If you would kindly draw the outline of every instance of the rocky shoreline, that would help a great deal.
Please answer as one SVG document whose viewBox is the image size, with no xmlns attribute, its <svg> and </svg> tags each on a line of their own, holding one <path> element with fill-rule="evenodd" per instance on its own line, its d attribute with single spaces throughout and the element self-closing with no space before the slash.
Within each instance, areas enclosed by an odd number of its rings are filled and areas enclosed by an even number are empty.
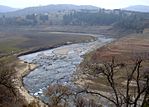
<svg viewBox="0 0 149 107">
<path fill-rule="evenodd" d="M 34 100 L 34 102 L 38 102 L 39 103 L 41 107 L 47 106 L 46 104 L 41 101 L 41 100 L 30 95 L 26 89 L 24 87 L 22 82 L 22 78 L 30 73 L 30 71 L 34 70 L 37 66 L 24 60 L 24 61 L 19 60 L 17 65 L 18 65 L 17 69 L 16 67 L 17 75 L 18 80 L 17 78 L 18 84 L 16 86 L 19 92 L 19 94 L 21 94 L 24 98 L 27 103 L 28 104 L 32 103 Z M 97 45 L 100 46 L 104 45 L 105 43 L 109 43 L 107 42 L 112 40 L 111 39 L 107 40 L 106 40 L 103 38 L 101 38 L 101 40 L 96 39 L 98 40 L 94 43 L 92 40 L 92 43 L 89 43 L 86 48 L 86 46 L 86 44 L 85 47 L 81 47 L 75 44 L 74 43 L 74 47 L 73 44 L 71 48 L 66 46 L 62 47 L 62 49 L 60 48 L 55 49 L 57 50 L 52 51 L 55 56 L 55 53 L 57 57 L 57 55 L 60 56 L 62 55 L 67 56 L 65 55 L 70 54 L 69 58 L 68 59 L 72 58 L 71 57 L 71 53 L 73 56 L 75 51 L 76 53 L 77 51 L 76 55 L 82 54 L 85 52 L 82 52 L 87 50 L 85 49 L 88 49 L 90 47 L 91 49 L 95 49 Z M 26 53 L 25 54 L 21 54 L 18 56 L 22 55 L 25 55 Z M 84 45 L 83 43 L 81 46 L 84 46 Z M 95 38 L 97 38 L 96 35 Z M 101 37 L 100 35 L 99 38 Z M 71 49 L 74 48 L 73 50 Z M 72 59 L 74 59 L 73 57 Z M 35 77 L 37 77 L 36 75 Z M 27 77 L 26 79 L 28 79 Z M 76 58 L 75 59 L 76 61 Z"/>
<path fill-rule="evenodd" d="M 15 68 L 16 72 L 15 79 L 14 78 L 13 83 L 17 93 L 17 97 L 19 97 L 16 99 L 19 99 L 24 102 L 22 103 L 26 105 L 33 103 L 33 102 L 38 103 L 40 107 L 47 107 L 49 106 L 37 97 L 35 97 L 29 94 L 29 93 L 25 87 L 24 86 L 23 81 L 23 77 L 24 77 L 30 73 L 32 71 L 37 68 L 37 65 L 23 61 L 18 59 L 16 62 L 16 66 Z M 17 56 L 17 57 L 25 55 L 30 54 L 37 52 L 38 52 L 51 49 L 66 45 L 69 45 L 73 43 L 68 42 L 67 43 L 63 43 L 52 46 L 47 47 L 43 47 L 32 49 L 31 49 L 17 53 L 17 54 L 14 55 Z M 92 36 L 93 38 L 89 41 L 88 42 L 98 39 L 96 37 Z"/>
<path fill-rule="evenodd" d="M 69 41 L 65 43 L 61 43 L 56 45 L 44 47 L 35 48 L 33 49 L 29 49 L 25 51 L 20 52 L 16 54 L 17 57 L 30 54 L 37 52 L 44 51 L 51 49 L 57 48 L 61 46 L 69 45 L 74 44 L 79 42 L 69 42 Z M 97 37 L 93 36 L 94 35 L 89 34 L 92 38 L 92 39 L 85 41 L 82 42 L 84 43 L 91 42 L 97 40 Z"/>
<path fill-rule="evenodd" d="M 15 81 L 14 84 L 17 94 L 17 95 L 25 104 L 26 105 L 30 104 L 34 102 L 36 102 L 42 107 L 48 107 L 46 104 L 37 98 L 34 97 L 29 94 L 29 93 L 25 88 L 22 81 L 23 81 L 23 77 L 25 76 L 37 67 L 37 65 L 24 62 L 25 61 L 17 61 L 17 66 L 15 67 L 16 71 L 16 75 L 14 81 Z"/>
</svg>

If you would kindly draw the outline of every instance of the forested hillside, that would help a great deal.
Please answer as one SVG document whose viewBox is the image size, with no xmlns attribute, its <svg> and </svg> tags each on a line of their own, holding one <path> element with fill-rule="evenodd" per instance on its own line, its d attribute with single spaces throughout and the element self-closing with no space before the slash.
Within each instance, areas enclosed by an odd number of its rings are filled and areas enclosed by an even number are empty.
<svg viewBox="0 0 149 107">
<path fill-rule="evenodd" d="M 88 26 L 98 26 L 111 25 L 115 27 L 127 30 L 131 30 L 136 32 L 138 33 L 142 33 L 144 29 L 148 27 L 149 19 L 149 13 L 144 13 L 128 11 L 117 9 L 113 10 L 99 9 L 95 9 L 92 7 L 88 7 L 90 6 L 86 7 L 74 7 L 74 9 L 65 9 L 60 11 L 54 12 L 54 13 L 47 10 L 45 13 L 43 10 L 43 13 L 35 13 L 37 12 L 31 13 L 29 11 L 27 15 L 26 15 L 10 17 L 6 14 L 1 14 L 0 21 L 0 25 L 3 26 L 24 26 L 33 25 L 31 26 L 40 25 L 69 25 Z M 23 9 L 25 10 L 20 10 L 20 15 L 22 11 L 29 10 L 27 9 Z M 56 5 L 55 9 L 57 10 Z"/>
<path fill-rule="evenodd" d="M 146 25 L 145 21 L 148 20 L 149 14 L 145 13 L 140 13 L 127 11 L 117 10 L 112 10 L 114 11 L 108 10 L 100 10 L 97 12 L 74 12 L 70 14 L 64 15 L 64 16 L 63 20 L 64 24 L 79 25 L 113 25 L 117 27 L 120 27 L 124 29 L 135 30 L 138 32 L 142 32 L 145 27 L 147 27 L 147 23 Z"/>
</svg>

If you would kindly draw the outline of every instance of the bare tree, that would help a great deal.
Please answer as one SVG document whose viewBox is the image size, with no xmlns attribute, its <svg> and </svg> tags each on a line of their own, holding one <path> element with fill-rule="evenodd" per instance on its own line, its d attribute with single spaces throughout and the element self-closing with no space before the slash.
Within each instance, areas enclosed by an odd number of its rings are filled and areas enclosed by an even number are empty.
<svg viewBox="0 0 149 107">
<path fill-rule="evenodd" d="M 86 103 L 84 102 L 86 102 L 82 97 L 78 97 L 74 100 L 75 102 L 76 107 L 85 107 Z"/>
<path fill-rule="evenodd" d="M 77 94 L 77 96 L 75 100 L 74 101 L 74 106 L 77 107 L 101 107 L 101 105 L 95 103 L 95 101 L 90 99 L 88 101 L 83 97 L 82 97 Z"/>
<path fill-rule="evenodd" d="M 149 72 L 146 72 L 149 70 L 148 68 L 145 72 L 143 66 L 143 60 L 140 58 L 130 63 L 117 63 L 115 62 L 115 58 L 112 58 L 111 62 L 106 62 L 103 64 L 99 64 L 97 63 L 93 64 L 89 64 L 86 66 L 84 67 L 88 67 L 90 69 L 89 72 L 93 72 L 89 74 L 91 75 L 91 74 L 95 73 L 97 78 L 101 75 L 106 79 L 108 84 L 107 84 L 110 89 L 109 93 L 112 94 L 109 96 L 104 94 L 99 91 L 94 91 L 89 88 L 91 87 L 88 87 L 80 91 L 74 92 L 66 86 L 64 86 L 60 84 L 51 85 L 49 86 L 47 94 L 49 98 L 50 104 L 50 106 L 55 107 L 65 107 L 69 106 L 67 103 L 68 100 L 69 102 L 71 98 L 74 98 L 74 100 L 71 100 L 75 107 L 100 107 L 93 101 L 88 101 L 83 98 L 85 97 L 80 97 L 81 94 L 85 93 L 93 95 L 99 95 L 99 96 L 104 98 L 111 102 L 117 107 L 123 107 L 123 106 L 127 107 L 134 106 L 132 107 L 143 106 L 146 102 L 146 100 L 148 96 L 149 84 Z M 120 72 L 124 72 L 123 76 L 124 80 L 123 80 L 125 84 L 122 85 L 122 87 L 118 85 L 122 84 L 121 83 L 117 83 L 116 78 L 117 73 L 119 73 Z M 135 86 L 132 86 L 132 83 L 135 83 Z M 113 97 L 110 96 L 115 96 Z"/>
<path fill-rule="evenodd" d="M 0 58 L 0 106 L 7 106 L 5 107 L 9 106 L 8 107 L 12 106 L 16 106 L 18 104 L 19 106 L 19 102 L 17 102 L 17 97 L 16 90 L 13 83 L 14 83 L 14 76 L 15 72 L 14 65 L 9 63 L 7 63 L 3 61 L 2 62 Z"/>
<path fill-rule="evenodd" d="M 111 102 L 117 107 L 121 107 L 123 106 L 128 107 L 130 106 L 137 107 L 140 100 L 140 99 L 144 99 L 140 101 L 143 103 L 140 105 L 143 107 L 144 104 L 148 95 L 149 85 L 149 78 L 148 74 L 145 76 L 141 75 L 144 74 L 142 70 L 142 65 L 141 65 L 143 61 L 142 59 L 138 58 L 135 62 L 132 67 L 130 67 L 126 70 L 127 72 L 127 76 L 125 77 L 126 85 L 124 88 L 125 89 L 120 89 L 120 88 L 115 80 L 115 75 L 117 72 L 121 72 L 119 70 L 124 67 L 128 67 L 129 65 L 130 64 L 120 63 L 115 63 L 115 59 L 114 57 L 110 63 L 105 63 L 101 66 L 98 65 L 100 64 L 93 64 L 88 67 L 94 72 L 99 74 L 97 75 L 103 75 L 106 79 L 107 80 L 110 87 L 111 87 L 111 91 L 110 93 L 115 96 L 113 98 L 105 95 L 99 92 L 92 91 L 88 89 L 85 89 L 78 93 L 86 92 L 87 93 L 98 95 L 102 97 L 103 97 Z M 134 80 L 136 84 L 135 88 L 137 92 L 135 92 L 135 95 L 132 95 L 132 91 L 131 86 L 132 88 L 131 84 Z"/>
<path fill-rule="evenodd" d="M 5 87 L 9 90 L 15 95 L 16 95 L 14 87 L 12 83 L 13 83 L 13 79 L 15 71 L 14 66 L 15 65 L 9 64 L 5 64 L 7 63 L 0 62 L 0 85 L 4 86 Z"/>
<path fill-rule="evenodd" d="M 51 85 L 49 86 L 47 91 L 46 94 L 49 98 L 49 107 L 72 107 L 70 106 L 77 107 L 101 107 L 95 103 L 94 100 L 87 100 L 82 96 L 78 95 L 81 94 L 76 91 L 72 91 L 68 86 L 66 86 L 59 84 L 53 84 L 55 85 Z"/>
<path fill-rule="evenodd" d="M 72 94 L 69 88 L 60 84 L 56 84 L 52 85 L 49 85 L 48 89 L 46 93 L 46 94 L 49 98 L 49 101 L 50 105 L 48 106 L 53 107 L 65 107 L 67 105 L 67 101 L 70 95 L 72 95 Z"/>
</svg>

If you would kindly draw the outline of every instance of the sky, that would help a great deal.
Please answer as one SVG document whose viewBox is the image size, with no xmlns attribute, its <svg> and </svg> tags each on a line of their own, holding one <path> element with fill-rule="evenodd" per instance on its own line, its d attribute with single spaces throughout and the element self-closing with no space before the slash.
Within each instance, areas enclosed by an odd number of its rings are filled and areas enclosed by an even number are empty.
<svg viewBox="0 0 149 107">
<path fill-rule="evenodd" d="M 22 8 L 34 6 L 42 6 L 52 4 L 68 4 L 83 5 L 91 5 L 103 8 L 110 9 L 115 9 L 127 7 L 133 5 L 148 5 L 149 7 L 149 0 L 0 0 L 0 5 L 10 6 L 11 7 L 18 8 Z"/>
</svg>

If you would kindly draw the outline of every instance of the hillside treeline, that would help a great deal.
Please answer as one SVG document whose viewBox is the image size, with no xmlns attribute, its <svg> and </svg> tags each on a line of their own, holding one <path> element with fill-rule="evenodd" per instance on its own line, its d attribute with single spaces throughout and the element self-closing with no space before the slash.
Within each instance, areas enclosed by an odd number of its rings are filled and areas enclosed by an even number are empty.
<svg viewBox="0 0 149 107">
<path fill-rule="evenodd" d="M 147 25 L 149 14 L 145 13 L 140 13 L 127 11 L 117 10 L 112 11 L 110 10 L 106 10 L 104 11 L 100 11 L 95 13 L 83 12 L 76 12 L 65 15 L 64 16 L 63 21 L 65 25 L 86 25 L 90 26 L 95 25 L 112 25 L 116 27 L 119 27 L 125 29 L 134 30 L 139 33 L 140 32 L 142 32 L 144 28 L 148 27 Z"/>
<path fill-rule="evenodd" d="M 41 25 L 45 24 L 50 26 L 51 25 L 70 25 L 89 26 L 94 26 L 109 25 L 113 25 L 113 26 L 125 29 L 134 30 L 139 33 L 140 32 L 142 32 L 144 28 L 149 27 L 148 25 L 149 21 L 149 13 L 143 13 L 127 11 L 117 9 L 115 10 L 111 10 L 99 9 L 98 11 L 90 10 L 71 11 L 66 13 L 62 13 L 60 12 L 53 14 L 55 13 L 49 14 L 51 13 L 36 14 L 32 14 L 24 16 L 14 17 L 6 17 L 4 14 L 1 18 L 0 16 L 0 25 L 5 26 L 11 26 L 9 25 L 18 26 L 23 26 L 30 25 L 34 26 L 37 25 Z"/>
</svg>

